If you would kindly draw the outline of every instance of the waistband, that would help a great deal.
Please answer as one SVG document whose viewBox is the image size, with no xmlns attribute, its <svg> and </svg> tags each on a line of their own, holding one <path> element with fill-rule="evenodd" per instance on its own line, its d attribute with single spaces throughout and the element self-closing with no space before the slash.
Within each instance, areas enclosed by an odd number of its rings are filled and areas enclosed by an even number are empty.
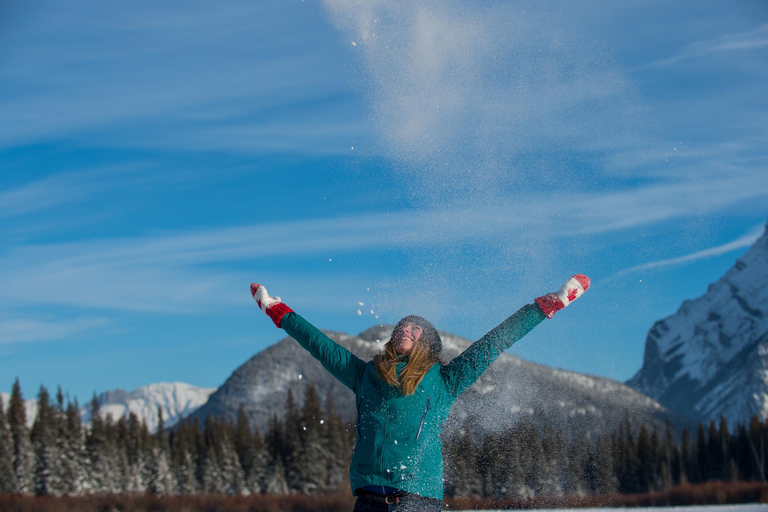
<svg viewBox="0 0 768 512">
<path fill-rule="evenodd" d="M 357 488 L 354 492 L 358 499 L 364 502 L 381 504 L 394 505 L 406 500 L 427 503 L 431 505 L 442 505 L 442 500 L 434 498 L 430 498 L 400 490 L 394 489 L 394 492 L 390 492 L 383 494 L 364 488 Z"/>
<path fill-rule="evenodd" d="M 382 487 L 382 493 L 364 488 L 359 488 L 354 491 L 355 496 L 356 495 L 364 501 L 375 503 L 382 503 L 390 505 L 399 503 L 404 497 L 410 494 L 410 493 L 396 489 Z"/>
</svg>

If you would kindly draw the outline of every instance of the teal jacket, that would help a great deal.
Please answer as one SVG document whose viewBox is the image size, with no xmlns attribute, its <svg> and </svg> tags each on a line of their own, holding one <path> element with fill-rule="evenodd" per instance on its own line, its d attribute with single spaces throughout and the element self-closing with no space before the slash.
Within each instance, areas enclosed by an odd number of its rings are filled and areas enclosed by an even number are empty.
<svg viewBox="0 0 768 512">
<path fill-rule="evenodd" d="M 357 412 L 357 439 L 350 469 L 350 483 L 353 491 L 371 485 L 392 487 L 423 496 L 443 499 L 443 469 L 441 431 L 454 401 L 482 375 L 501 353 L 539 324 L 545 317 L 540 308 L 533 304 L 525 306 L 473 344 L 449 363 L 433 365 L 412 395 L 404 396 L 399 389 L 385 383 L 378 375 L 372 361 L 365 362 L 332 340 L 296 313 L 289 313 L 282 318 L 281 327 L 307 350 L 335 377 L 355 393 Z M 398 366 L 398 374 L 406 362 Z"/>
</svg>

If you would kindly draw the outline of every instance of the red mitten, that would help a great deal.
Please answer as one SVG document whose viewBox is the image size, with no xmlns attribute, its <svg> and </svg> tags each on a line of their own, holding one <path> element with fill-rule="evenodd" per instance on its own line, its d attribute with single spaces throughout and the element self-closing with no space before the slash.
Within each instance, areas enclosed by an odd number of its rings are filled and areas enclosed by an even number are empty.
<svg viewBox="0 0 768 512">
<path fill-rule="evenodd" d="M 265 287 L 257 283 L 251 283 L 251 292 L 254 299 L 258 305 L 273 321 L 278 328 L 281 327 L 280 322 L 284 315 L 285 315 L 294 311 L 282 302 L 280 297 L 271 297 L 269 296 Z"/>
<path fill-rule="evenodd" d="M 580 274 L 576 274 L 567 281 L 557 293 L 550 293 L 535 299 L 535 301 L 539 306 L 547 318 L 552 318 L 554 313 L 567 306 L 587 290 L 590 285 L 590 280 L 586 275 Z"/>
</svg>

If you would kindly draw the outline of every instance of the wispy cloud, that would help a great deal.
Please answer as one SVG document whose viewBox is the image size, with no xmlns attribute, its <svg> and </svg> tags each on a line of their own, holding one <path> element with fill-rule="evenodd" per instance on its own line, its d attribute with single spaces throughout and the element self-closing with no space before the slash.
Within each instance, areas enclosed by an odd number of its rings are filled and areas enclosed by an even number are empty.
<svg viewBox="0 0 768 512">
<path fill-rule="evenodd" d="M 45 210 L 62 205 L 79 202 L 95 195 L 126 184 L 126 177 L 136 178 L 140 171 L 147 167 L 143 165 L 124 165 L 117 164 L 96 169 L 53 174 L 42 178 L 16 187 L 0 191 L 0 218 L 8 218 Z"/>
<path fill-rule="evenodd" d="M 375 213 L 334 218 L 302 220 L 144 237 L 87 241 L 63 244 L 21 246 L 0 256 L 0 299 L 12 305 L 62 304 L 90 308 L 139 311 L 192 312 L 218 305 L 232 305 L 242 300 L 242 285 L 228 263 L 247 262 L 253 268 L 270 269 L 276 257 L 323 258 L 357 251 L 371 254 L 427 248 L 452 248 L 467 243 L 504 248 L 531 245 L 543 240 L 560 240 L 628 230 L 653 224 L 704 215 L 743 201 L 768 195 L 768 175 L 746 172 L 700 183 L 693 192 L 689 183 L 666 184 L 606 193 L 582 192 L 530 195 L 513 203 L 496 203 L 436 210 Z"/>
<path fill-rule="evenodd" d="M 69 338 L 84 332 L 107 326 L 110 322 L 104 318 L 81 318 L 57 321 L 19 318 L 4 320 L 0 320 L 0 344 L 57 340 Z"/>
<path fill-rule="evenodd" d="M 606 167 L 611 170 L 631 172 L 632 176 L 636 178 L 643 177 L 664 178 L 670 175 L 670 168 L 678 170 L 682 167 L 688 169 L 689 175 L 698 175 L 700 180 L 731 172 L 731 168 L 744 169 L 764 169 L 765 163 L 762 149 L 768 141 L 762 132 L 768 127 L 768 122 L 764 122 L 758 127 L 742 128 L 746 135 L 742 138 L 731 140 L 723 140 L 705 144 L 671 139 L 665 144 L 657 144 L 653 147 L 640 147 L 625 151 L 614 152 L 606 156 Z"/>
<path fill-rule="evenodd" d="M 690 44 L 671 57 L 655 61 L 640 67 L 639 69 L 668 66 L 685 60 L 710 56 L 727 52 L 759 49 L 768 47 L 768 24 L 764 24 L 752 30 L 733 34 L 729 34 L 707 40 L 698 41 Z"/>
<path fill-rule="evenodd" d="M 50 177 L 6 191 L 0 192 L 0 217 L 11 217 L 30 213 L 81 199 L 91 194 L 97 187 L 84 187 L 67 175 L 55 175 Z"/>
<path fill-rule="evenodd" d="M 328 96 L 349 93 L 348 87 L 337 71 L 338 65 L 315 42 L 323 22 L 304 4 L 287 5 L 283 2 L 235 2 L 226 6 L 197 1 L 186 2 L 170 1 L 160 8 L 142 3 L 126 5 L 116 17 L 113 8 L 92 0 L 78 1 L 78 17 L 56 2 L 46 0 L 26 7 L 23 17 L 4 33 L 3 68 L 3 98 L 0 102 L 0 148 L 54 140 L 88 139 L 92 145 L 118 143 L 122 146 L 180 148 L 191 151 L 235 148 L 242 152 L 287 151 L 306 153 L 341 151 L 348 143 L 329 144 L 329 130 L 322 131 L 322 118 L 333 119 L 340 139 L 360 133 L 359 117 L 350 114 L 349 106 L 337 105 L 330 114 L 320 106 Z"/>
<path fill-rule="evenodd" d="M 617 277 L 631 273 L 646 270 L 690 263 L 700 260 L 714 257 L 751 246 L 763 233 L 765 229 L 765 225 L 760 225 L 749 231 L 750 232 L 730 242 L 674 258 L 659 260 L 639 265 L 634 266 L 616 273 L 613 277 Z"/>
</svg>

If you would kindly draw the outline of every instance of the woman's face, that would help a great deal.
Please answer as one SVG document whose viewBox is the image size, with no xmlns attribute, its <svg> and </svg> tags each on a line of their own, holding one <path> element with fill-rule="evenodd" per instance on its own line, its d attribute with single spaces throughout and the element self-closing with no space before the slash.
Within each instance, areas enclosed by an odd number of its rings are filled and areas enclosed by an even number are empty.
<svg viewBox="0 0 768 512">
<path fill-rule="evenodd" d="M 398 354 L 405 355 L 410 354 L 413 348 L 420 338 L 423 332 L 423 328 L 417 324 L 412 322 L 407 322 L 400 332 L 399 338 L 395 339 L 395 348 Z"/>
</svg>

